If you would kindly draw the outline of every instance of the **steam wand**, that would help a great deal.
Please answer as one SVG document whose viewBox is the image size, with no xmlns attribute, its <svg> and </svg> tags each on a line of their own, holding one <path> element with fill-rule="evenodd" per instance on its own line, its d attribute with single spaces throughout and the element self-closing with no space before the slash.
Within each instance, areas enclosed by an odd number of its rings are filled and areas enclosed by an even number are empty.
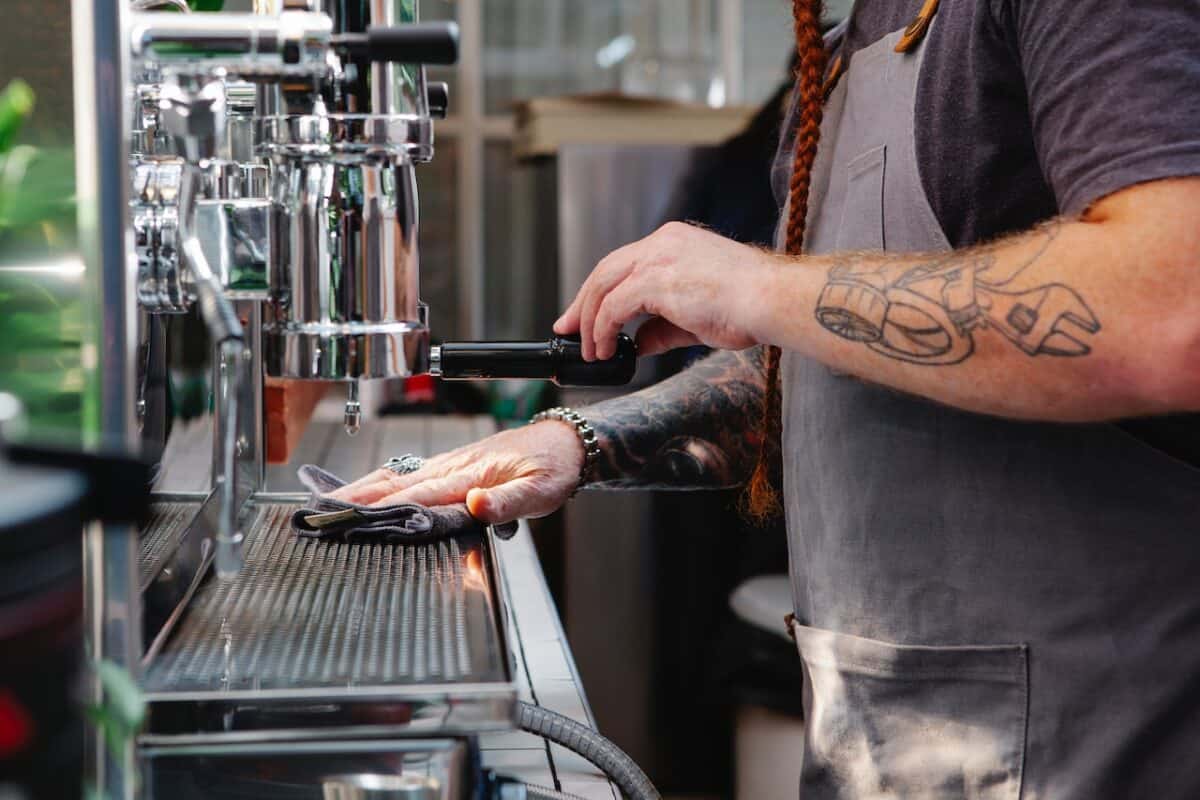
<svg viewBox="0 0 1200 800">
<path fill-rule="evenodd" d="M 217 80 L 208 80 L 186 88 L 177 82 L 164 83 L 160 103 L 164 127 L 182 142 L 185 158 L 179 189 L 179 226 L 182 254 L 194 277 L 198 308 L 218 351 L 221 417 L 218 422 L 219 503 L 215 555 L 216 571 L 222 577 L 235 576 L 243 564 L 243 536 L 236 525 L 238 515 L 236 482 L 239 387 L 246 349 L 243 327 L 217 276 L 208 261 L 196 232 L 195 222 L 198 198 L 206 176 L 206 168 L 216 153 L 219 139 L 225 124 L 225 98 L 223 85 Z"/>
</svg>

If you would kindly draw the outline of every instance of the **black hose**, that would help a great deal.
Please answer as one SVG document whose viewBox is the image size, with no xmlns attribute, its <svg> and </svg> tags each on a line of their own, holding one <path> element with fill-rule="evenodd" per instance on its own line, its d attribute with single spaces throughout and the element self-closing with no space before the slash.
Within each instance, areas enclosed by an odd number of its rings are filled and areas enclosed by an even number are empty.
<svg viewBox="0 0 1200 800">
<path fill-rule="evenodd" d="M 569 718 L 521 701 L 518 705 L 518 726 L 524 731 L 533 733 L 562 746 L 583 757 L 600 769 L 619 789 L 628 800 L 661 800 L 661 796 L 646 775 L 624 751 L 592 729 Z"/>
</svg>

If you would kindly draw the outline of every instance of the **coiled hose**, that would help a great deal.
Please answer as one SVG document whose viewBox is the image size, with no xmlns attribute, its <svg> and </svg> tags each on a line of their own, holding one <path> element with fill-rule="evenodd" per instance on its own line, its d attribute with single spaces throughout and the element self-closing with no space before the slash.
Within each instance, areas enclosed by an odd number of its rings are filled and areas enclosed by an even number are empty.
<svg viewBox="0 0 1200 800">
<path fill-rule="evenodd" d="M 647 776 L 624 751 L 592 729 L 569 718 L 540 707 L 520 701 L 517 715 L 518 727 L 567 748 L 591 762 L 615 783 L 627 800 L 661 800 L 661 796 Z M 548 800 L 559 800 L 570 795 L 553 795 L 540 795 Z M 540 797 L 533 793 L 538 787 L 530 787 L 530 798 Z"/>
</svg>

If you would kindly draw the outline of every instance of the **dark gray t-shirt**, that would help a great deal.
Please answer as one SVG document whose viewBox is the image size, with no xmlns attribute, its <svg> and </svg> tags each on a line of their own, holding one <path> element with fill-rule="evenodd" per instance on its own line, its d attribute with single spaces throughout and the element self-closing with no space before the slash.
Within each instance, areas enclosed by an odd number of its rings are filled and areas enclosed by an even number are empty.
<svg viewBox="0 0 1200 800">
<path fill-rule="evenodd" d="M 1026 229 L 1057 214 L 1076 215 L 1102 197 L 1133 184 L 1169 177 L 1200 175 L 1200 0 L 942 0 L 928 42 L 916 100 L 916 147 L 923 186 L 947 238 L 954 247 L 968 246 Z M 842 58 L 909 24 L 922 4 L 919 0 L 857 0 L 841 46 Z M 1131 421 L 1122 425 L 1153 445 L 1200 465 L 1200 416 L 1188 415 L 1163 419 Z"/>
<path fill-rule="evenodd" d="M 1026 228 L 1054 214 L 1078 214 L 1096 199 L 1133 184 L 1165 177 L 1200 174 L 1200 2 L 1192 0 L 943 0 L 928 42 L 916 103 L 916 146 L 926 192 L 950 243 L 958 248 Z M 916 0 L 858 0 L 846 32 L 845 56 L 905 26 L 922 4 Z"/>
</svg>

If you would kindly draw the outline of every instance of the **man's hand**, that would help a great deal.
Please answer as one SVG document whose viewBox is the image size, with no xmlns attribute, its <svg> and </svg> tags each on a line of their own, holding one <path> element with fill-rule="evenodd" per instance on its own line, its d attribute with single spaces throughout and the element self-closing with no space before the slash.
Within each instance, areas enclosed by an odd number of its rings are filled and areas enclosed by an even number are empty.
<svg viewBox="0 0 1200 800">
<path fill-rule="evenodd" d="M 545 516 L 560 507 L 576 488 L 584 458 L 584 448 L 573 427 L 564 422 L 549 420 L 503 432 L 445 454 L 428 459 L 419 471 L 401 476 L 389 470 L 379 469 L 331 494 L 335 499 L 362 504 L 385 505 L 408 503 L 435 506 L 465 502 L 471 514 L 485 523 L 496 524 L 523 518 Z"/>
<path fill-rule="evenodd" d="M 650 355 L 679 347 L 701 343 L 717 349 L 741 350 L 758 343 L 747 331 L 761 297 L 758 287 L 777 257 L 766 251 L 740 244 L 699 227 L 670 222 L 650 236 L 611 253 L 599 263 L 553 328 L 559 335 L 579 332 L 584 360 L 607 359 L 616 353 L 616 336 L 624 324 L 645 313 L 654 317 L 640 327 L 637 336 L 639 355 Z"/>
</svg>

